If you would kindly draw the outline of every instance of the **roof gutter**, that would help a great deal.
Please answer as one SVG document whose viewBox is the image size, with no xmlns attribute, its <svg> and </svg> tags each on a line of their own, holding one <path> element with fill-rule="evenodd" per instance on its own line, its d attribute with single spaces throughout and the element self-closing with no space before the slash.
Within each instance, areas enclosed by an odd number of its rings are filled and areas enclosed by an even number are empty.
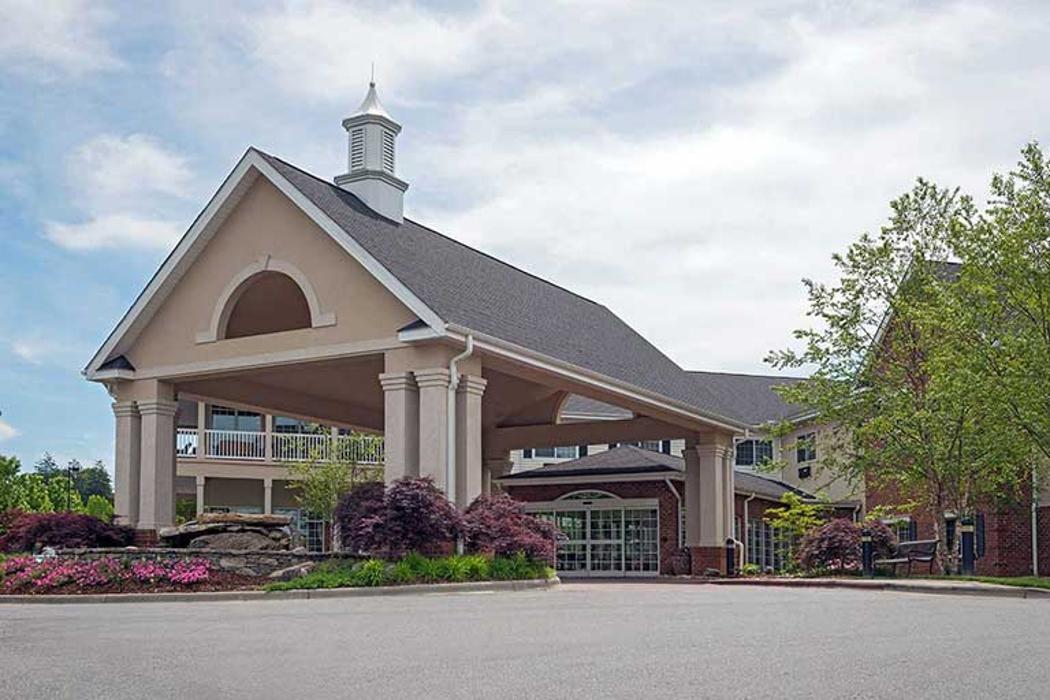
<svg viewBox="0 0 1050 700">
<path fill-rule="evenodd" d="M 698 419 L 715 426 L 736 433 L 744 433 L 753 426 L 720 415 L 698 412 L 695 407 L 594 371 L 534 351 L 519 345 L 448 322 L 445 329 L 446 337 L 465 340 L 467 336 L 474 336 L 477 347 L 501 356 L 525 361 L 533 366 L 566 374 L 570 374 L 620 394 L 631 394 L 637 399 L 672 411 L 687 418 Z"/>
</svg>

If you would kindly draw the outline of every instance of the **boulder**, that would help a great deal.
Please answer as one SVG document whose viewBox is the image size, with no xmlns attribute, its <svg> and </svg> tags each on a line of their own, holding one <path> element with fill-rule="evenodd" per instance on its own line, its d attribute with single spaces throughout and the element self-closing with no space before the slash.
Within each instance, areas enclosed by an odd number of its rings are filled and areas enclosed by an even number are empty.
<svg viewBox="0 0 1050 700">
<path fill-rule="evenodd" d="M 287 581 L 307 574 L 315 568 L 315 562 L 307 561 L 274 571 L 267 577 L 272 580 L 281 581 Z"/>
<path fill-rule="evenodd" d="M 281 545 L 268 537 L 254 532 L 221 532 L 214 534 L 202 535 L 190 541 L 188 547 L 192 549 L 207 549 L 253 551 L 281 549 Z"/>
<path fill-rule="evenodd" d="M 272 528 L 277 528 L 290 525 L 291 520 L 290 516 L 277 515 L 234 513 L 204 513 L 196 517 L 196 523 L 222 523 L 234 525 L 251 525 Z"/>
<path fill-rule="evenodd" d="M 196 521 L 191 521 L 178 526 L 163 528 L 158 531 L 158 537 L 170 546 L 177 547 L 185 546 L 191 540 L 203 534 L 225 531 L 227 526 L 222 523 L 203 523 Z"/>
</svg>

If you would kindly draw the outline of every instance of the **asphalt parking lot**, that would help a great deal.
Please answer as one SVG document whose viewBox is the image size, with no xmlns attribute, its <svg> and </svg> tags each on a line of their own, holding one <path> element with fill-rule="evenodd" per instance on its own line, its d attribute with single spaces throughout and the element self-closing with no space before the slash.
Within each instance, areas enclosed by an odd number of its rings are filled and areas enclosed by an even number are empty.
<svg viewBox="0 0 1050 700">
<path fill-rule="evenodd" d="M 665 698 L 877 698 L 901 696 L 931 698 L 1037 698 L 1050 692 L 1050 601 L 842 590 L 814 590 L 637 583 L 570 583 L 551 591 L 451 594 L 296 601 L 41 605 L 0 605 L 0 698 L 502 698 L 627 697 Z"/>
</svg>

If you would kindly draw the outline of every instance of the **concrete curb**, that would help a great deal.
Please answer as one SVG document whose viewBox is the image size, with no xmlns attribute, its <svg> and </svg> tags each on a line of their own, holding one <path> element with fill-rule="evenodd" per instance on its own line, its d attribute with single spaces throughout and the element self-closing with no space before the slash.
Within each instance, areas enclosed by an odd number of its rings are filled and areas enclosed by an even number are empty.
<svg viewBox="0 0 1050 700">
<path fill-rule="evenodd" d="M 270 592 L 257 590 L 200 592 L 196 593 L 141 593 L 62 595 L 0 595 L 0 604 L 82 604 L 244 601 L 297 600 L 346 598 L 422 594 L 445 594 L 449 593 L 517 591 L 550 589 L 560 585 L 560 579 L 555 577 L 551 579 L 537 579 L 514 581 L 493 581 L 395 586 L 279 591 Z"/>
<path fill-rule="evenodd" d="M 837 588 L 948 595 L 965 595 L 1010 598 L 1050 600 L 1050 590 L 964 581 L 889 580 L 811 579 L 776 578 L 769 579 L 757 578 L 746 579 L 724 579 L 696 580 L 700 584 L 737 586 L 769 586 L 807 588 Z"/>
</svg>

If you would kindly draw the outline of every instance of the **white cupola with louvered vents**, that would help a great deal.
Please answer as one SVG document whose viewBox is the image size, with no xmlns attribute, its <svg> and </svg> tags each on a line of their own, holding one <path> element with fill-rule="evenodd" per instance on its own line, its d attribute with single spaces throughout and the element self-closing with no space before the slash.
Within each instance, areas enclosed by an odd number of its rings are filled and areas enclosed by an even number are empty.
<svg viewBox="0 0 1050 700">
<path fill-rule="evenodd" d="M 403 198 L 409 184 L 395 176 L 396 154 L 396 140 L 401 128 L 380 104 L 373 80 L 363 102 L 355 113 L 341 122 L 348 135 L 348 172 L 335 178 L 337 185 L 357 196 L 370 208 L 382 216 L 399 223 L 403 222 Z"/>
</svg>

